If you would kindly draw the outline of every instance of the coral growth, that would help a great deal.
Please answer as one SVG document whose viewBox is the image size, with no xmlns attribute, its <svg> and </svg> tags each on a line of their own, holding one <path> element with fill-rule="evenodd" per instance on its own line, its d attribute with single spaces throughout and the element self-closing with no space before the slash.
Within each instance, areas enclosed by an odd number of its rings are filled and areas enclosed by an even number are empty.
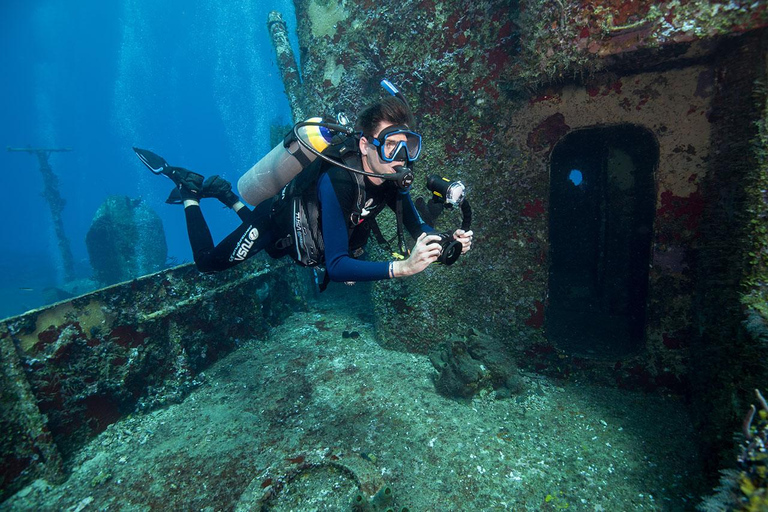
<svg viewBox="0 0 768 512">
<path fill-rule="evenodd" d="M 723 471 L 720 485 L 717 489 L 717 494 L 704 500 L 698 508 L 702 511 L 763 511 L 768 510 L 768 452 L 765 447 L 768 440 L 768 404 L 758 389 L 754 391 L 760 406 L 759 410 L 752 404 L 744 420 L 743 429 L 744 440 L 737 461 L 739 469 Z"/>
<path fill-rule="evenodd" d="M 768 128 L 766 119 L 768 115 L 768 91 L 764 83 L 759 82 L 757 92 L 763 103 L 758 106 L 763 116 L 756 122 L 757 134 L 752 143 L 756 156 L 756 163 L 760 171 L 755 173 L 747 186 L 747 190 L 749 205 L 748 210 L 751 215 L 749 220 L 748 241 L 749 270 L 745 285 L 746 291 L 741 300 L 748 307 L 759 312 L 764 321 L 768 321 L 768 145 Z"/>
<path fill-rule="evenodd" d="M 768 21 L 768 10 L 765 5 L 744 0 L 731 2 L 666 0 L 661 2 L 612 0 L 597 2 L 566 0 L 526 0 L 521 3 L 521 12 L 518 24 L 521 30 L 521 63 L 517 80 L 530 87 L 566 80 L 572 77 L 590 77 L 613 62 L 609 58 L 649 48 L 658 48 L 677 43 L 688 43 L 702 39 L 742 32 L 765 25 Z"/>
</svg>

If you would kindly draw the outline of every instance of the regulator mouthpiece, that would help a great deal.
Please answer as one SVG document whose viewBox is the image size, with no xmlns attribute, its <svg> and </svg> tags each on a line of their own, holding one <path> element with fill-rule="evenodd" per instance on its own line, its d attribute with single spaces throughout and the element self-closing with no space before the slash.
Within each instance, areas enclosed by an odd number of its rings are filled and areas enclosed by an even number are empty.
<svg viewBox="0 0 768 512">
<path fill-rule="evenodd" d="M 395 181 L 398 187 L 402 189 L 406 189 L 411 186 L 414 180 L 414 175 L 412 170 L 406 167 L 402 166 L 396 166 L 394 168 L 396 172 L 394 175 L 386 175 L 388 176 L 392 176 L 391 180 Z"/>
</svg>

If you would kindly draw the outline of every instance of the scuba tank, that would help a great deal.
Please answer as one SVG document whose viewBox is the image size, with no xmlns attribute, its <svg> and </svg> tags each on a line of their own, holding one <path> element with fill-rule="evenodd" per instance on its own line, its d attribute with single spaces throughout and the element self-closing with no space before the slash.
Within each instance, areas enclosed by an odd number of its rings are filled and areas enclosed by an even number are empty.
<svg viewBox="0 0 768 512">
<path fill-rule="evenodd" d="M 237 184 L 239 195 L 251 205 L 256 206 L 265 200 L 279 193 L 281 189 L 317 158 L 317 153 L 320 153 L 329 146 L 333 138 L 333 132 L 323 124 L 320 117 L 310 119 L 300 127 L 290 132 L 285 138 L 282 144 L 276 146 L 258 162 L 242 175 Z M 312 151 L 305 146 L 307 142 L 316 152 Z"/>
<path fill-rule="evenodd" d="M 279 193 L 287 184 L 318 157 L 357 174 L 370 176 L 396 182 L 397 186 L 403 189 L 407 188 L 413 183 L 413 172 L 409 167 L 398 166 L 395 174 L 365 173 L 363 170 L 352 168 L 321 153 L 331 145 L 340 144 L 347 137 L 354 135 L 354 130 L 344 114 L 338 114 L 336 123 L 325 121 L 321 118 L 315 117 L 303 122 L 297 123 L 284 139 L 283 143 L 276 146 L 240 178 L 237 185 L 239 195 L 254 207 Z M 381 80 L 381 86 L 391 94 L 397 97 L 408 107 L 406 99 L 395 86 L 386 80 Z"/>
</svg>

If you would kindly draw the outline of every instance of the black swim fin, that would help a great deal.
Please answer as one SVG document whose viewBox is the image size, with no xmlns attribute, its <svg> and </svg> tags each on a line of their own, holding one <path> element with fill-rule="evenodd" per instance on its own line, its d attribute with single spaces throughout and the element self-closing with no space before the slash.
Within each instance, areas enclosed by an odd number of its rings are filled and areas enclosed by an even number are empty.
<svg viewBox="0 0 768 512">
<path fill-rule="evenodd" d="M 167 162 L 160 156 L 148 150 L 132 147 L 141 161 L 155 174 L 163 174 L 163 171 L 169 167 Z"/>
<path fill-rule="evenodd" d="M 176 187 L 172 189 L 168 197 L 164 203 L 171 204 L 183 204 L 183 200 L 180 189 Z"/>
<path fill-rule="evenodd" d="M 171 179 L 179 190 L 180 199 L 173 192 L 166 202 L 170 204 L 176 204 L 187 199 L 199 200 L 201 191 L 203 187 L 204 176 L 180 167 L 175 167 L 171 166 L 160 156 L 148 150 L 132 147 L 139 158 L 151 172 L 157 175 L 164 175 Z"/>
</svg>

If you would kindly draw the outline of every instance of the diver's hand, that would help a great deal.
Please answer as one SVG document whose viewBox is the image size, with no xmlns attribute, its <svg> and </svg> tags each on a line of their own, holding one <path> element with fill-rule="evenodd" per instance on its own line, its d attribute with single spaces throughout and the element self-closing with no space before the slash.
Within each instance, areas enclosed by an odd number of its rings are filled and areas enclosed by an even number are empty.
<svg viewBox="0 0 768 512">
<path fill-rule="evenodd" d="M 441 246 L 437 243 L 440 239 L 440 236 L 423 234 L 419 237 L 410 255 L 406 260 L 393 262 L 393 271 L 394 277 L 403 277 L 416 274 L 424 270 L 432 263 L 436 261 L 441 252 Z"/>
<path fill-rule="evenodd" d="M 471 249 L 471 245 L 473 240 L 473 233 L 471 230 L 466 232 L 461 229 L 457 229 L 453 234 L 455 240 L 461 243 L 462 247 L 462 255 L 466 253 Z"/>
</svg>

